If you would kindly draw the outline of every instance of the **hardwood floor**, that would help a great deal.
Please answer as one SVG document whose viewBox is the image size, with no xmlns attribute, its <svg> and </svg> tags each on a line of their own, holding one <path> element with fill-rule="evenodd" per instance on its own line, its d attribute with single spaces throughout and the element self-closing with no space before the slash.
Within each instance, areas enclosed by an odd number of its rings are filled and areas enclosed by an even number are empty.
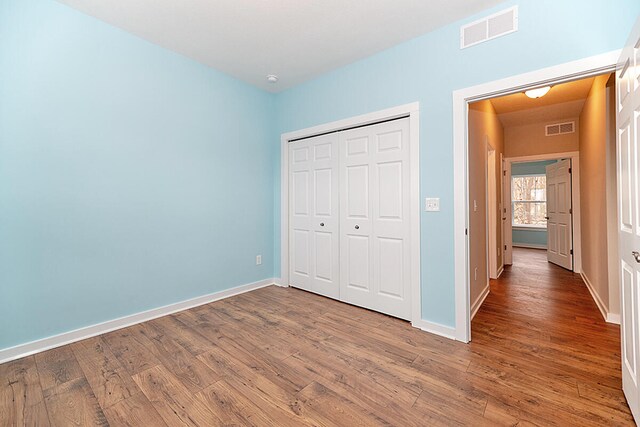
<svg viewBox="0 0 640 427">
<path fill-rule="evenodd" d="M 491 293 L 472 324 L 473 341 L 468 345 L 424 333 L 399 320 L 294 289 L 268 287 L 8 363 L 0 365 L 0 420 L 5 426 L 133 425 L 156 426 L 197 425 L 203 426 L 226 425 L 282 426 L 319 425 L 365 426 L 376 425 L 413 426 L 438 425 L 634 425 L 621 391 L 619 327 L 605 323 L 579 276 L 547 263 L 543 252 L 519 250 L 514 253 L 515 264 L 491 285 Z"/>
</svg>

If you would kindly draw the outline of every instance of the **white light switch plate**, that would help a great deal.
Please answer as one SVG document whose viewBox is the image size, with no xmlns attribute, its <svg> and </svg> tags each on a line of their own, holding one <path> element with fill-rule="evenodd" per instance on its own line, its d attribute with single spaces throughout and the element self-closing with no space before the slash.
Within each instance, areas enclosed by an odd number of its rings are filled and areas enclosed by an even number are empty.
<svg viewBox="0 0 640 427">
<path fill-rule="evenodd" d="M 440 199 L 438 198 L 425 198 L 425 211 L 431 212 L 435 212 L 440 211 Z"/>
</svg>

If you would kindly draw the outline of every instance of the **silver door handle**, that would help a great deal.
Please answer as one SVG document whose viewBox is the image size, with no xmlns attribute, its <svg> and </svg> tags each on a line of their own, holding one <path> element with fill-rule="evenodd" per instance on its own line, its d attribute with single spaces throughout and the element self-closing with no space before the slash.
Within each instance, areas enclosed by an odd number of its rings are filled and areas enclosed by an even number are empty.
<svg viewBox="0 0 640 427">
<path fill-rule="evenodd" d="M 545 215 L 545 219 L 548 220 L 551 218 L 547 216 L 546 217 Z"/>
<path fill-rule="evenodd" d="M 355 225 L 355 228 L 356 230 L 360 228 L 359 225 Z"/>
<path fill-rule="evenodd" d="M 640 252 L 636 251 L 632 251 L 632 255 L 633 255 L 637 263 L 640 263 Z"/>
</svg>

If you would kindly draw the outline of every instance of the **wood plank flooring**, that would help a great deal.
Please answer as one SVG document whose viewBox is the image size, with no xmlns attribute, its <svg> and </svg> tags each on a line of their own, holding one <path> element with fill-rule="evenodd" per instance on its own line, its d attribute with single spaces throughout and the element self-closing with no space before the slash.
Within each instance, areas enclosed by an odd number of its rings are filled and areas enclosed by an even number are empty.
<svg viewBox="0 0 640 427">
<path fill-rule="evenodd" d="M 507 268 L 500 279 L 491 283 L 491 293 L 472 323 L 472 344 L 463 344 L 416 330 L 406 322 L 294 289 L 268 287 L 0 365 L 0 426 L 86 426 L 90 425 L 189 426 L 243 425 L 254 426 L 299 426 L 552 425 L 569 426 L 634 425 L 621 391 L 619 327 L 605 323 L 579 276 L 547 263 L 543 251 L 515 250 L 513 267 Z"/>
</svg>

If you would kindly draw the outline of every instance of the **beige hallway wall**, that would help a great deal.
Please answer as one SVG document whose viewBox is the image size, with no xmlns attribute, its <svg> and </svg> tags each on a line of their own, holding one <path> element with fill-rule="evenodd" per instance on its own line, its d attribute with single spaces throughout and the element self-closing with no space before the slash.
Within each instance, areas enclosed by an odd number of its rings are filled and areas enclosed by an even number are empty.
<svg viewBox="0 0 640 427">
<path fill-rule="evenodd" d="M 501 248 L 501 231 L 499 203 L 502 197 L 500 186 L 501 173 L 500 154 L 504 152 L 504 130 L 490 101 L 482 101 L 470 105 L 469 114 L 469 220 L 470 280 L 471 284 L 470 297 L 471 305 L 475 302 L 485 289 L 487 285 L 487 221 L 486 202 L 487 198 L 486 161 L 487 152 L 486 141 L 495 149 L 496 169 L 496 204 L 490 208 L 496 210 L 496 229 L 498 234 L 497 255 L 498 267 L 503 264 L 503 252 Z M 477 277 L 474 281 L 474 271 L 477 267 Z M 473 208 L 476 201 L 477 211 Z"/>
<path fill-rule="evenodd" d="M 579 119 L 576 117 L 561 120 L 548 121 L 531 124 L 516 126 L 509 126 L 504 128 L 504 151 L 505 157 L 516 157 L 557 153 L 578 151 L 579 147 L 579 141 L 578 132 L 568 134 L 545 137 L 545 126 L 549 124 L 570 121 L 576 121 L 576 131 L 579 126 Z"/>
<path fill-rule="evenodd" d="M 606 183 L 607 161 L 607 93 L 606 86 L 609 75 L 596 77 L 580 117 L 580 137 L 579 141 L 580 161 L 580 183 L 582 251 L 582 271 L 607 309 L 609 309 L 607 210 Z"/>
</svg>

